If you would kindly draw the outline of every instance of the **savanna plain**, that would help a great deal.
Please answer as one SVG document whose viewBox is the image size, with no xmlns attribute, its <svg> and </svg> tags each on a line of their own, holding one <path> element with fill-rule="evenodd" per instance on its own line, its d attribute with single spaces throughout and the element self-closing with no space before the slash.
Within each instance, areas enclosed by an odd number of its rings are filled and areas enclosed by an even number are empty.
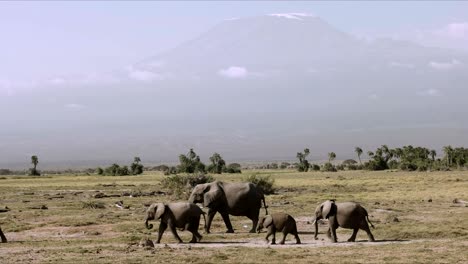
<svg viewBox="0 0 468 264">
<path fill-rule="evenodd" d="M 0 225 L 9 241 L 0 245 L 0 263 L 248 263 L 468 263 L 468 207 L 464 204 L 453 203 L 454 199 L 468 200 L 468 171 L 418 172 L 379 171 L 299 172 L 288 170 L 246 170 L 241 174 L 223 174 L 214 177 L 219 181 L 240 182 L 244 177 L 254 174 L 271 176 L 275 181 L 276 192 L 266 197 L 269 212 L 286 212 L 295 217 L 303 244 L 296 246 L 293 236 L 289 235 L 285 245 L 267 245 L 264 239 L 266 233 L 254 234 L 248 233 L 252 223 L 245 217 L 230 217 L 236 233 L 228 235 L 220 214 L 215 216 L 210 234 L 203 234 L 203 219 L 199 224 L 203 238 L 200 244 L 178 244 L 170 232 L 166 231 L 160 243 L 153 248 L 140 247 L 139 242 L 147 238 L 156 241 L 158 223 L 151 231 L 144 227 L 145 207 L 151 203 L 180 200 L 162 187 L 161 180 L 166 176 L 158 172 L 149 172 L 136 176 L 54 175 L 34 177 L 28 176 L 6 176 L 0 178 L 0 208 L 8 207 L 9 211 L 0 213 Z M 375 226 L 372 231 L 377 242 L 368 242 L 366 233 L 360 230 L 355 243 L 345 241 L 351 236 L 352 230 L 338 228 L 338 243 L 331 243 L 326 236 L 327 225 L 326 221 L 320 223 L 318 240 L 314 240 L 313 212 L 316 206 L 327 199 L 359 202 L 368 210 L 370 219 Z M 188 231 L 177 231 L 185 243 L 192 237 Z M 122 207 L 115 206 L 121 200 Z M 262 207 L 260 215 L 266 213 Z M 277 241 L 282 236 L 278 232 Z"/>
</svg>

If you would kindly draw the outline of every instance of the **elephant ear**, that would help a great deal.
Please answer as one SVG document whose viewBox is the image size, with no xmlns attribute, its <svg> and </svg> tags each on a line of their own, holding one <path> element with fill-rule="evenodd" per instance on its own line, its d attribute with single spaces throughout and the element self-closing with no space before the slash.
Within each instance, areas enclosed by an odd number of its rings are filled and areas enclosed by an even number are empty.
<svg viewBox="0 0 468 264">
<path fill-rule="evenodd" d="M 333 215 L 336 208 L 334 201 L 327 201 L 322 204 L 322 216 L 326 219 L 330 218 L 328 217 L 332 215 Z"/>
<path fill-rule="evenodd" d="M 166 207 L 163 203 L 159 203 L 156 208 L 155 211 L 155 219 L 160 219 L 164 213 L 166 208 Z"/>
<path fill-rule="evenodd" d="M 209 191 L 204 194 L 204 204 L 202 204 L 206 207 L 208 207 L 216 201 L 222 198 L 223 193 L 221 189 L 219 188 L 215 188 Z"/>
<path fill-rule="evenodd" d="M 263 224 L 264 228 L 268 228 L 273 222 L 273 220 L 271 216 L 269 215 L 267 215 L 264 220 Z"/>
</svg>

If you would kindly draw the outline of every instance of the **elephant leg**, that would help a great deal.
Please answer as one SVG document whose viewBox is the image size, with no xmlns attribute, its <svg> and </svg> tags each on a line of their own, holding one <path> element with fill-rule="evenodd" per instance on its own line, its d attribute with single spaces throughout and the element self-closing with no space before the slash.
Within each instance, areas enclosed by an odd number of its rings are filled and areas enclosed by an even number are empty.
<svg viewBox="0 0 468 264">
<path fill-rule="evenodd" d="M 336 228 L 337 230 L 338 226 L 336 222 L 335 216 L 331 216 L 330 218 L 329 216 L 329 223 L 331 234 L 331 236 L 332 242 L 336 243 L 337 241 Z"/>
<path fill-rule="evenodd" d="M 198 228 L 199 218 L 192 221 L 191 221 L 189 226 L 187 230 L 189 230 L 192 234 L 192 240 L 189 242 L 192 243 L 200 242 L 202 238 L 202 235 L 198 232 Z"/>
<path fill-rule="evenodd" d="M 330 240 L 331 238 L 331 230 L 332 229 L 328 228 L 326 234 L 326 235 Z"/>
<path fill-rule="evenodd" d="M 292 234 L 294 234 L 296 240 L 296 244 L 301 244 L 301 243 L 300 239 L 298 235 L 297 226 L 294 226 L 294 228 Z"/>
<path fill-rule="evenodd" d="M 171 219 L 168 223 L 170 229 L 173 235 L 179 243 L 183 243 L 183 242 L 177 233 L 175 224 Z"/>
<path fill-rule="evenodd" d="M 209 209 L 208 213 L 207 214 L 208 216 L 206 225 L 205 229 L 205 233 L 210 233 L 210 229 L 212 221 L 214 217 L 217 212 L 217 211 Z"/>
<path fill-rule="evenodd" d="M 164 232 L 167 228 L 167 223 L 161 221 L 158 232 L 158 236 L 156 244 L 157 243 L 159 244 Z"/>
<path fill-rule="evenodd" d="M 283 235 L 282 239 L 279 244 L 285 244 L 286 237 L 288 233 L 289 232 L 285 230 L 284 229 L 282 233 Z"/>
<path fill-rule="evenodd" d="M 274 225 L 272 225 L 268 228 L 268 232 L 272 234 L 273 238 L 272 239 L 272 243 L 271 243 L 272 245 L 276 244 L 276 231 L 274 227 Z"/>
<path fill-rule="evenodd" d="M 252 211 L 251 216 L 248 218 L 252 220 L 252 229 L 248 232 L 251 233 L 256 233 L 256 228 L 258 224 L 259 217 L 258 217 L 260 212 L 260 208 L 257 209 Z"/>
<path fill-rule="evenodd" d="M 221 212 L 221 215 L 224 221 L 227 228 L 226 234 L 227 233 L 234 233 L 234 231 L 231 223 L 229 218 L 229 214 L 227 212 L 223 212 L 222 214 Z"/>
<path fill-rule="evenodd" d="M 366 221 L 364 224 L 363 223 L 361 229 L 365 231 L 367 233 L 369 240 L 369 241 L 374 242 L 375 240 L 373 235 L 370 230 L 369 226 Z"/>
<path fill-rule="evenodd" d="M 354 228 L 353 231 L 352 235 L 348 240 L 348 242 L 355 242 L 356 236 L 358 232 L 359 228 Z"/>
<path fill-rule="evenodd" d="M 254 219 L 252 219 L 252 229 L 248 232 L 251 233 L 256 233 L 256 232 L 255 230 L 258 224 L 258 217 Z"/>
<path fill-rule="evenodd" d="M 268 228 L 267 235 L 265 238 L 266 242 L 269 243 L 269 238 L 272 234 Z"/>
</svg>

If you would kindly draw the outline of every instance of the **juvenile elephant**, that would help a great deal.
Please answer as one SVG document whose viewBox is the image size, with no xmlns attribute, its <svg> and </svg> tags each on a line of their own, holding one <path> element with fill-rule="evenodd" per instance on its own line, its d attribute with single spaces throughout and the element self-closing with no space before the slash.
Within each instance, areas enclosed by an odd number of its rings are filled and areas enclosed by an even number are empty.
<svg viewBox="0 0 468 264">
<path fill-rule="evenodd" d="M 249 233 L 255 233 L 255 229 L 257 225 L 262 199 L 265 209 L 267 215 L 268 213 L 263 192 L 254 183 L 227 183 L 219 181 L 209 183 L 196 185 L 189 198 L 189 202 L 194 203 L 202 203 L 204 207 L 208 207 L 208 215 L 207 224 L 205 229 L 206 233 L 209 233 L 212 220 L 218 211 L 221 215 L 227 228 L 227 233 L 233 233 L 234 231 L 228 215 L 241 216 L 245 216 L 252 220 L 253 226 Z"/>
<path fill-rule="evenodd" d="M 198 228 L 200 220 L 200 215 L 203 215 L 206 227 L 206 221 L 205 214 L 199 207 L 192 203 L 181 202 L 167 204 L 159 203 L 152 204 L 147 210 L 147 215 L 145 221 L 145 225 L 147 229 L 151 229 L 153 225 L 148 223 L 149 220 L 155 220 L 160 219 L 160 225 L 159 227 L 157 243 L 160 243 L 160 241 L 164 232 L 168 226 L 176 239 L 181 243 L 183 242 L 177 233 L 176 228 L 186 229 L 192 233 L 192 238 L 189 243 L 195 243 L 200 241 L 202 237 L 198 231 Z"/>
<path fill-rule="evenodd" d="M 298 235 L 296 222 L 294 218 L 288 214 L 282 213 L 275 213 L 267 216 L 260 218 L 257 230 L 259 233 L 263 228 L 267 228 L 268 230 L 266 238 L 265 238 L 267 242 L 269 242 L 268 238 L 273 234 L 272 244 L 276 244 L 276 232 L 283 232 L 283 237 L 279 244 L 284 244 L 286 237 L 289 233 L 294 235 L 296 240 L 296 244 L 302 244 Z"/>
<path fill-rule="evenodd" d="M 374 228 L 368 217 L 367 211 L 360 204 L 353 202 L 349 202 L 337 203 L 333 200 L 328 200 L 316 207 L 315 214 L 315 234 L 314 238 L 317 239 L 318 229 L 318 220 L 323 219 L 329 219 L 329 228 L 327 232 L 327 236 L 330 237 L 333 242 L 337 243 L 336 229 L 339 227 L 353 229 L 353 234 L 348 240 L 348 242 L 354 242 L 358 231 L 360 229 L 364 230 L 367 234 L 370 241 L 375 241 L 369 227 L 368 223 Z"/>
</svg>

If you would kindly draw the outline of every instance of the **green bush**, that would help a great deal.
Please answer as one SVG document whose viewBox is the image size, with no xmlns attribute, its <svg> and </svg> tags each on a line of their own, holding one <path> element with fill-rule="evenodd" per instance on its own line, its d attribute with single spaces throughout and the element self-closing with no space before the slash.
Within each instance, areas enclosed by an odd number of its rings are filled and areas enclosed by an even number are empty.
<svg viewBox="0 0 468 264">
<path fill-rule="evenodd" d="M 236 163 L 233 163 L 228 165 L 224 168 L 224 172 L 227 173 L 241 173 L 241 167 L 240 165 Z"/>
<path fill-rule="evenodd" d="M 191 189 L 198 184 L 208 183 L 209 182 L 213 182 L 214 180 L 213 176 L 202 174 L 196 175 L 174 175 L 166 177 L 161 181 L 162 186 L 168 189 L 170 194 L 174 195 L 180 199 L 188 199 Z"/>
<path fill-rule="evenodd" d="M 314 171 L 320 171 L 320 166 L 316 164 L 312 164 L 311 166 L 310 164 L 310 168 Z"/>
<path fill-rule="evenodd" d="M 322 171 L 331 172 L 336 172 L 337 170 L 334 165 L 329 162 L 328 162 L 324 164 L 322 168 Z"/>
<path fill-rule="evenodd" d="M 243 179 L 244 181 L 253 183 L 257 185 L 257 187 L 261 189 L 265 195 L 272 194 L 275 192 L 274 182 L 275 182 L 273 178 L 270 177 L 272 176 L 261 176 L 257 174 L 253 174 Z"/>
</svg>

